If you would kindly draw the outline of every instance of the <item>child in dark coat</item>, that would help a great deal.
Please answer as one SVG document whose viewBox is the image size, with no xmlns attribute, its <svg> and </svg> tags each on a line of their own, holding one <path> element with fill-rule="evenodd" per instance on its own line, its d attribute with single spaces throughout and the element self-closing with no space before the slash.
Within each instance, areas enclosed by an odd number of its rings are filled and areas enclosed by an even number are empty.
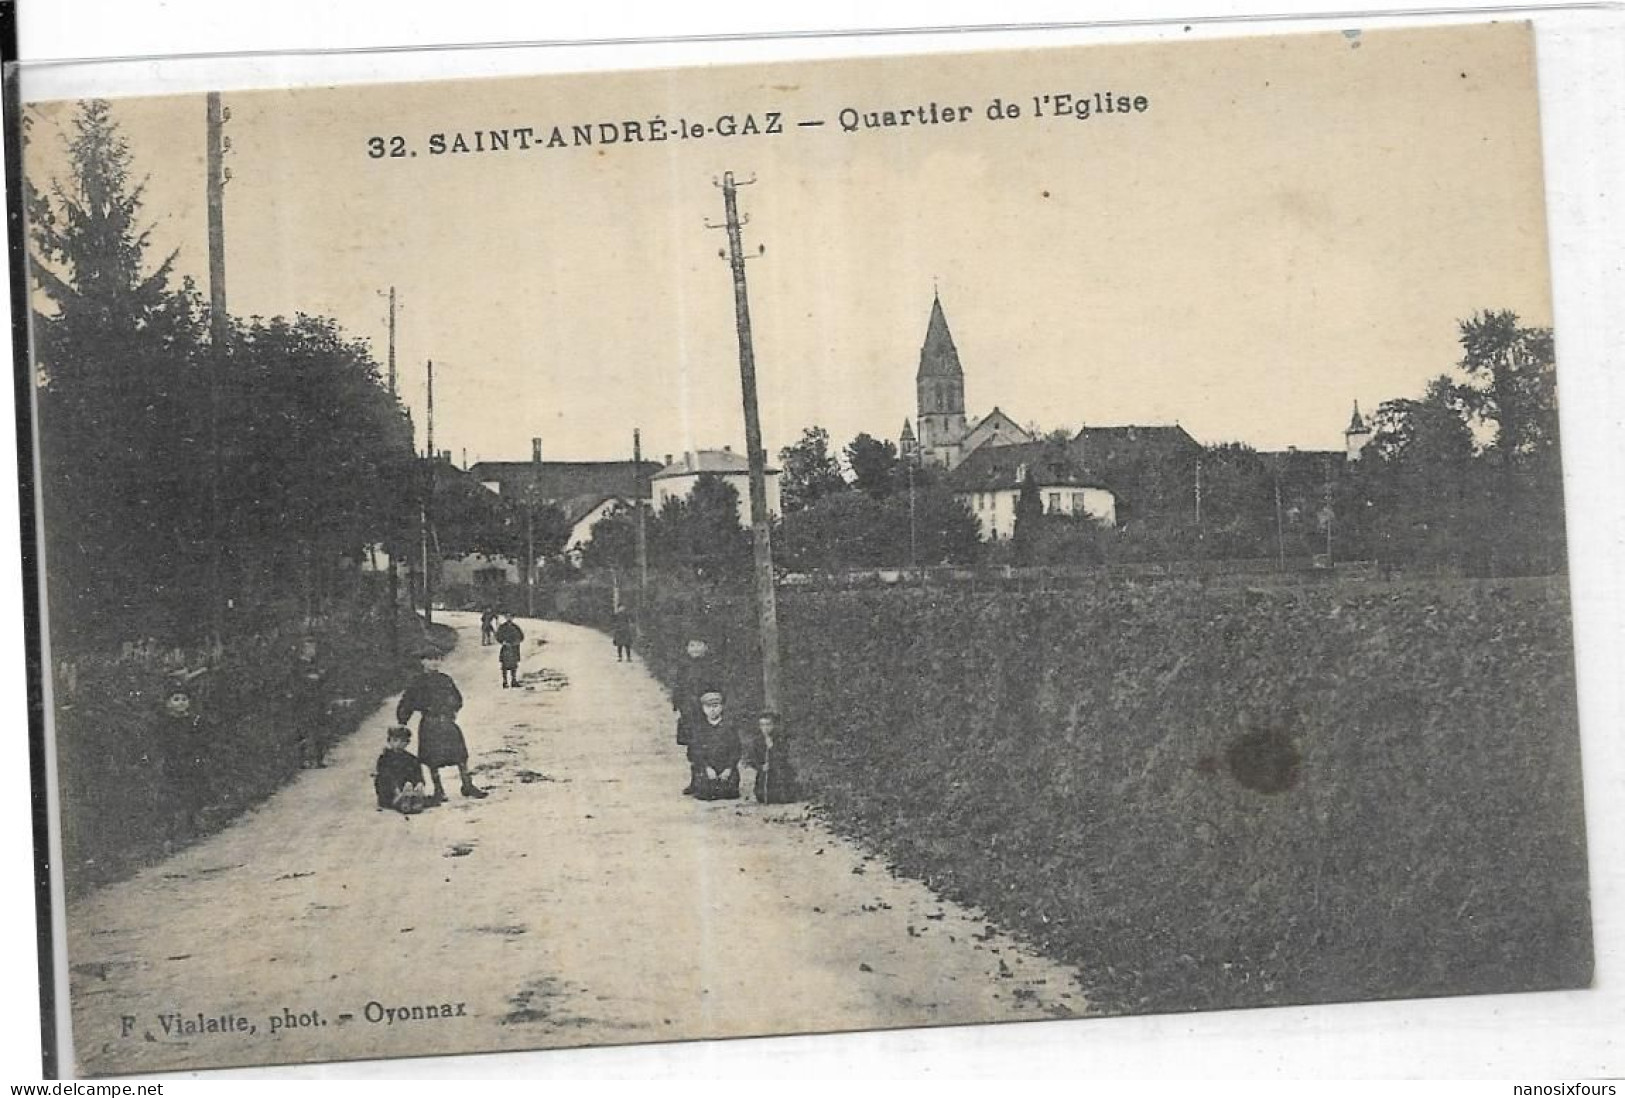
<svg viewBox="0 0 1625 1098">
<path fill-rule="evenodd" d="M 375 792 L 379 809 L 391 809 L 408 815 L 417 813 L 425 807 L 425 791 L 422 765 L 417 757 L 407 749 L 411 736 L 410 728 L 394 725 L 387 732 L 385 749 L 378 758 L 375 768 Z"/>
<path fill-rule="evenodd" d="M 756 733 L 747 752 L 747 761 L 756 771 L 753 786 L 754 797 L 763 804 L 787 803 L 797 800 L 800 795 L 789 755 L 787 737 L 782 736 L 778 713 L 765 709 L 758 716 Z"/>
<path fill-rule="evenodd" d="M 630 617 L 625 611 L 617 611 L 613 617 L 612 640 L 617 652 L 617 662 L 628 661 L 632 659 L 634 628 Z"/>
<path fill-rule="evenodd" d="M 740 764 L 742 753 L 742 742 L 736 724 L 725 715 L 725 697 L 720 689 L 710 688 L 702 691 L 700 698 L 701 718 L 693 729 L 688 751 L 695 798 L 703 800 L 738 799 L 740 792 Z"/>
<path fill-rule="evenodd" d="M 463 703 L 462 695 L 451 678 L 439 669 L 442 653 L 430 645 L 419 652 L 423 670 L 408 686 L 398 703 L 396 715 L 397 724 L 407 725 L 414 713 L 423 713 L 418 728 L 419 760 L 429 772 L 433 786 L 432 803 L 443 803 L 446 798 L 439 771 L 442 766 L 455 765 L 459 770 L 462 796 L 481 799 L 489 794 L 474 785 L 468 767 L 468 753 L 462 730 L 454 720 Z"/>
<path fill-rule="evenodd" d="M 702 691 L 714 687 L 721 690 L 720 668 L 717 660 L 712 656 L 709 643 L 703 637 L 691 635 L 685 646 L 685 655 L 672 696 L 672 705 L 678 716 L 676 741 L 679 746 L 691 747 L 695 731 L 703 719 L 700 699 Z M 690 751 L 691 781 L 683 791 L 684 795 L 694 795 L 700 770 L 693 765 L 693 752 Z"/>
<path fill-rule="evenodd" d="M 514 615 L 510 612 L 505 615 L 503 623 L 496 629 L 495 638 L 501 647 L 499 651 L 499 664 L 502 672 L 503 688 L 519 687 L 517 671 L 521 655 L 521 647 L 524 640 L 524 633 L 513 619 Z"/>
</svg>

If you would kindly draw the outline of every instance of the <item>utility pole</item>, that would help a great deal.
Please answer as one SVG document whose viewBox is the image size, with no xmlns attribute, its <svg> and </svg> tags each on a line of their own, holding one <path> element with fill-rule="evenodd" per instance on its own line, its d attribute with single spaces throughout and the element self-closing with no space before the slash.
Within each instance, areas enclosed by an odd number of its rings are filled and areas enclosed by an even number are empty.
<svg viewBox="0 0 1625 1098">
<path fill-rule="evenodd" d="M 392 397 L 396 395 L 397 389 L 396 346 L 396 289 L 393 285 L 389 288 L 388 341 L 388 391 Z"/>
<path fill-rule="evenodd" d="M 399 532 L 397 529 L 396 544 L 391 546 L 388 555 L 388 594 L 389 618 L 388 627 L 392 654 L 398 658 L 401 653 L 399 621 L 399 572 L 397 558 L 399 554 Z M 392 285 L 389 289 L 387 368 L 388 391 L 393 403 L 397 395 L 396 339 L 396 288 Z M 404 517 L 396 510 L 396 517 Z"/>
<path fill-rule="evenodd" d="M 1274 495 L 1278 552 L 1278 570 L 1285 571 L 1284 537 L 1281 495 L 1280 488 L 1280 471 L 1278 466 L 1275 471 L 1274 482 Z"/>
<path fill-rule="evenodd" d="M 641 469 L 641 430 L 634 428 L 634 468 L 633 475 L 634 503 L 636 515 L 635 533 L 636 541 L 636 558 L 639 576 L 637 610 L 633 620 L 635 641 L 641 652 L 642 632 L 642 618 L 647 609 L 648 570 L 646 516 Z"/>
<path fill-rule="evenodd" d="M 741 223 L 737 210 L 736 183 L 732 172 L 726 172 L 721 182 L 724 198 L 729 258 L 733 280 L 750 484 L 755 578 L 761 647 L 764 709 L 777 712 L 780 707 L 779 649 L 770 530 L 765 481 L 765 453 L 762 444 L 743 252 L 740 233 Z"/>
<path fill-rule="evenodd" d="M 1203 525 L 1202 502 L 1202 461 L 1198 459 L 1195 465 L 1195 517 L 1197 536 L 1197 559 L 1205 559 L 1205 531 Z"/>
<path fill-rule="evenodd" d="M 917 531 L 915 481 L 915 462 L 911 459 L 905 459 L 907 470 L 907 478 L 909 517 L 909 564 L 911 571 L 917 567 Z"/>
<path fill-rule="evenodd" d="M 220 378 L 226 367 L 226 346 L 230 328 L 226 301 L 223 211 L 223 190 L 227 175 L 223 163 L 225 144 L 221 129 L 229 114 L 222 106 L 220 92 L 209 92 L 206 97 L 206 195 L 209 263 L 211 365 L 209 387 L 209 401 L 210 498 L 209 502 L 210 556 L 208 591 L 210 606 L 210 646 L 217 658 L 223 646 L 225 604 L 222 553 L 223 528 L 220 489 L 222 470 L 220 447 Z"/>
<path fill-rule="evenodd" d="M 423 500 L 420 511 L 421 557 L 422 561 L 424 616 L 425 624 L 433 624 L 433 578 L 430 556 L 430 533 L 433 521 L 433 507 L 436 477 L 434 443 L 434 371 L 431 359 L 427 363 L 427 404 L 425 477 L 423 491 Z"/>
<path fill-rule="evenodd" d="M 540 484 L 541 464 L 541 444 L 539 439 L 532 438 L 532 472 L 525 494 L 526 530 L 526 555 L 524 571 L 526 611 L 527 618 L 535 618 L 534 599 L 535 578 L 534 518 Z"/>
</svg>

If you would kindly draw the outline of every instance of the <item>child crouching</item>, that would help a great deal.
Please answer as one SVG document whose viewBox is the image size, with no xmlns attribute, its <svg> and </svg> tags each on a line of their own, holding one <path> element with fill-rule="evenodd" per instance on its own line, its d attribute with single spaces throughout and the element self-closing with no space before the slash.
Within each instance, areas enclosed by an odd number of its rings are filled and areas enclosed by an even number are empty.
<svg viewBox="0 0 1625 1098">
<path fill-rule="evenodd" d="M 403 726 L 394 726 L 388 729 L 385 748 L 377 760 L 375 771 L 375 790 L 379 809 L 392 809 L 407 815 L 419 813 L 425 806 L 426 799 L 422 764 L 407 748 L 411 737 L 410 729 Z"/>
<path fill-rule="evenodd" d="M 738 799 L 740 792 L 740 764 L 743 742 L 734 723 L 725 716 L 725 704 L 722 690 L 710 688 L 699 693 L 701 716 L 691 731 L 688 755 L 691 767 L 691 787 L 696 798 L 701 800 Z"/>
</svg>

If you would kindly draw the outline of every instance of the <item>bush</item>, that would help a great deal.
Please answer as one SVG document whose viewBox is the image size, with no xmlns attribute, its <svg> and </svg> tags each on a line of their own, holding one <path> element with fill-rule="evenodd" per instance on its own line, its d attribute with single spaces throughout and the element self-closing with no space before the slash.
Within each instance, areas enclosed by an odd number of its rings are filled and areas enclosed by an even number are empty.
<svg viewBox="0 0 1625 1098">
<path fill-rule="evenodd" d="M 417 668 L 412 652 L 426 635 L 420 620 L 404 615 L 400 622 L 403 658 L 392 656 L 387 622 L 367 617 L 325 620 L 309 630 L 291 628 L 233 640 L 208 671 L 193 681 L 201 776 L 188 774 L 178 764 L 174 730 L 161 713 L 181 653 L 134 650 L 115 657 L 82 656 L 58 668 L 55 727 L 63 827 L 63 872 L 72 895 L 121 877 L 182 844 L 217 829 L 274 792 L 298 770 L 297 721 L 285 690 L 302 636 L 315 636 L 328 674 L 326 697 L 356 699 L 353 707 L 332 714 L 327 728 L 330 745 L 344 738 L 386 696 L 400 689 Z M 427 635 L 445 647 L 455 643 L 455 631 L 435 625 Z M 202 829 L 193 828 L 186 817 L 194 805 L 201 811 Z"/>
</svg>

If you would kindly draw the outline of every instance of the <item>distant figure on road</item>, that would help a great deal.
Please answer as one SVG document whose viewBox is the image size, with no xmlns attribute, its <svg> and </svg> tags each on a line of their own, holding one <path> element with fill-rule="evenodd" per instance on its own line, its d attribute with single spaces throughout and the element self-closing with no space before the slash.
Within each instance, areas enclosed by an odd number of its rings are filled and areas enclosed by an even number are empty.
<svg viewBox="0 0 1625 1098">
<path fill-rule="evenodd" d="M 712 687 L 702 690 L 700 697 L 701 718 L 694 728 L 688 750 L 694 796 L 700 800 L 738 799 L 740 792 L 740 767 L 742 744 L 736 723 L 727 716 L 725 699 L 721 689 Z"/>
<path fill-rule="evenodd" d="M 612 639 L 616 649 L 618 662 L 631 660 L 632 656 L 634 631 L 630 616 L 624 611 L 617 611 L 614 616 L 612 631 Z"/>
<path fill-rule="evenodd" d="M 521 655 L 521 648 L 525 634 L 513 620 L 514 616 L 512 612 L 507 612 L 501 625 L 496 628 L 495 638 L 500 645 L 499 656 L 503 688 L 519 687 L 517 671 Z"/>
<path fill-rule="evenodd" d="M 392 809 L 406 815 L 419 813 L 425 806 L 426 796 L 422 766 L 418 758 L 408 750 L 411 734 L 410 728 L 398 725 L 389 728 L 386 734 L 386 747 L 377 760 L 374 777 L 376 798 L 379 809 Z"/>
<path fill-rule="evenodd" d="M 439 771 L 442 766 L 456 765 L 461 779 L 461 792 L 465 797 L 482 798 L 488 794 L 474 785 L 468 769 L 468 754 L 463 732 L 454 719 L 464 703 L 462 695 L 451 678 L 439 669 L 443 653 L 432 645 L 419 650 L 423 670 L 408 686 L 397 707 L 396 724 L 407 725 L 414 713 L 423 713 L 418 728 L 418 758 L 429 771 L 434 791 L 429 803 L 442 804 L 446 798 Z"/>
<path fill-rule="evenodd" d="M 327 696 L 328 671 L 318 658 L 318 645 L 314 637 L 303 637 L 285 692 L 289 719 L 293 725 L 298 764 L 301 768 L 324 768 L 329 736 L 330 702 Z"/>
<path fill-rule="evenodd" d="M 481 640 L 482 646 L 490 646 L 494 641 L 495 622 L 497 617 L 496 610 L 488 607 L 482 612 L 480 621 L 481 627 Z"/>
</svg>

